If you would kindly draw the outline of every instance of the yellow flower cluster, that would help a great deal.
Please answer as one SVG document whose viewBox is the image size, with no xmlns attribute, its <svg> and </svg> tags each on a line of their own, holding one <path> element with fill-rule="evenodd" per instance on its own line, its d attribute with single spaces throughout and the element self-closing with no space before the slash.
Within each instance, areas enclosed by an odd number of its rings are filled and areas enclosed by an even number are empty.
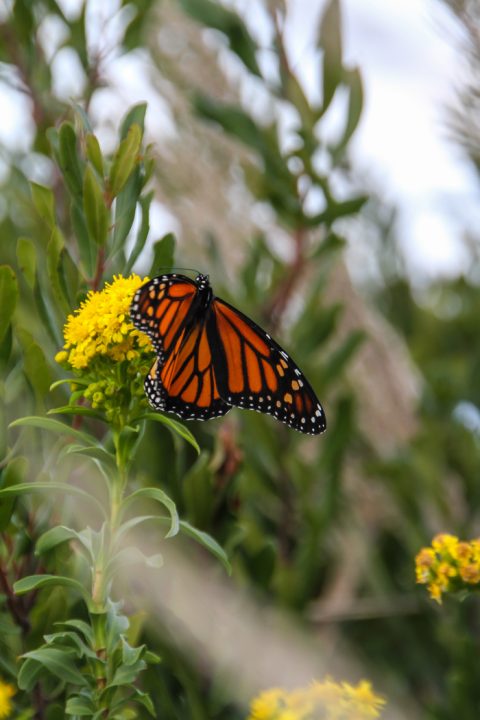
<svg viewBox="0 0 480 720">
<path fill-rule="evenodd" d="M 447 534 L 439 534 L 433 539 L 431 547 L 421 549 L 416 558 L 416 578 L 418 583 L 426 584 L 431 597 L 441 604 L 442 593 L 464 590 L 480 584 L 480 538 L 467 542 L 462 542 L 455 536 Z"/>
<path fill-rule="evenodd" d="M 11 699 L 15 694 L 15 688 L 11 685 L 0 680 L 0 720 L 3 720 L 9 717 L 11 713 L 13 708 L 12 704 Z"/>
<path fill-rule="evenodd" d="M 94 358 L 102 356 L 118 362 L 126 359 L 130 361 L 138 357 L 140 349 L 153 350 L 150 341 L 146 335 L 136 330 L 128 317 L 129 309 L 135 291 L 149 279 L 135 275 L 125 278 L 120 275 L 115 276 L 112 283 L 107 283 L 102 291 L 90 291 L 85 300 L 72 316 L 68 317 L 64 330 L 65 345 L 63 350 L 58 353 L 55 358 L 58 363 L 68 362 L 73 369 L 82 370 L 88 367 Z"/>
<path fill-rule="evenodd" d="M 356 687 L 344 682 L 338 683 L 327 677 L 323 682 L 314 682 L 310 686 L 289 691 L 278 688 L 271 689 L 263 692 L 252 701 L 248 720 L 315 720 L 320 717 L 324 720 L 368 720 L 380 717 L 385 700 L 374 693 L 370 683 L 362 680 Z"/>
</svg>

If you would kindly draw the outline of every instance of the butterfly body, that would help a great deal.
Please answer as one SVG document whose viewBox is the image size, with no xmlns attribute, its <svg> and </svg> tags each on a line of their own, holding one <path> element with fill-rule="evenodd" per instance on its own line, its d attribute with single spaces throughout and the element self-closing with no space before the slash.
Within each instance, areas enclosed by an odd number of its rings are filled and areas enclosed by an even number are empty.
<svg viewBox="0 0 480 720">
<path fill-rule="evenodd" d="M 155 409 L 175 413 L 184 419 L 205 420 L 225 414 L 234 406 L 273 415 L 277 419 L 295 429 L 308 434 L 318 434 L 326 429 L 324 412 L 313 390 L 299 369 L 283 349 L 263 330 L 250 319 L 225 301 L 214 296 L 208 276 L 198 275 L 194 282 L 184 275 L 168 274 L 153 279 L 138 290 L 133 299 L 130 313 L 134 325 L 150 337 L 158 356 L 145 380 L 145 389 L 149 402 Z"/>
</svg>

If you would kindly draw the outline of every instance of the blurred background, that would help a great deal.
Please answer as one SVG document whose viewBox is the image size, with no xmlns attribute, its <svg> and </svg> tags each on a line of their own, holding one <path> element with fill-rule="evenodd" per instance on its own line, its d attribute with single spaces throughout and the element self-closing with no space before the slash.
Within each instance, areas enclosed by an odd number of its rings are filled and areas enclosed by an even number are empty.
<svg viewBox="0 0 480 720">
<path fill-rule="evenodd" d="M 263 606 L 286 613 L 296 629 L 309 635 L 328 671 L 339 663 L 348 680 L 369 677 L 393 707 L 427 718 L 479 718 L 480 687 L 474 661 L 479 635 L 477 602 L 434 604 L 415 583 L 414 556 L 440 530 L 468 539 L 479 534 L 480 349 L 477 340 L 479 301 L 479 102 L 480 12 L 474 0 L 434 0 L 382 3 L 378 0 L 231 0 L 5 0 L 0 6 L 0 259 L 18 272 L 20 293 L 13 329 L 2 357 L 1 420 L 2 484 L 36 476 L 34 454 L 44 452 L 37 437 L 22 463 L 13 463 L 9 421 L 60 404 L 47 389 L 63 372 L 54 362 L 65 314 L 49 277 L 46 233 L 31 198 L 30 181 L 54 188 L 59 223 L 68 241 L 77 231 L 59 170 L 52 161 L 47 129 L 86 114 L 106 153 L 114 149 L 121 120 L 132 105 L 146 102 L 145 129 L 155 160 L 147 242 L 133 269 L 143 275 L 166 265 L 194 267 L 210 276 L 214 290 L 271 331 L 305 371 L 325 407 L 329 427 L 325 437 L 306 438 L 256 413 L 234 411 L 226 419 L 192 425 L 203 451 L 198 459 L 160 428 L 149 428 L 136 470 L 138 482 L 152 478 L 174 498 L 182 518 L 213 536 L 228 552 L 234 569 L 229 589 L 246 591 Z M 234 682 L 207 658 L 192 652 L 165 614 L 154 629 L 139 619 L 138 630 L 165 660 L 149 672 L 145 682 L 161 718 L 243 718 L 247 710 L 233 690 Z M 60 589 L 53 599 L 40 596 L 36 608 L 3 601 L 0 669 L 7 677 L 15 673 L 15 657 L 65 614 L 74 601 Z M 54 511 L 26 505 L 0 519 L 3 542 L 19 561 L 11 574 L 36 564 L 31 545 Z M 104 280 L 126 270 L 119 252 L 106 263 Z M 125 248 L 131 248 L 146 211 L 140 203 Z M 34 277 L 23 271 L 33 253 L 38 260 Z M 88 280 L 72 290 L 79 301 L 91 285 Z M 130 608 L 139 618 L 145 607 L 139 595 Z M 63 558 L 50 557 L 51 572 Z M 199 549 L 187 547 L 195 562 Z"/>
</svg>

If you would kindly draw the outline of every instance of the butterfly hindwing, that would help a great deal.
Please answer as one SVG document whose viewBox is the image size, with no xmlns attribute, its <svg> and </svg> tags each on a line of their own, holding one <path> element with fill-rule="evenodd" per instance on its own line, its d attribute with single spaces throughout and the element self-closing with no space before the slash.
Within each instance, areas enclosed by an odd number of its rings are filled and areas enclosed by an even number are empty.
<svg viewBox="0 0 480 720">
<path fill-rule="evenodd" d="M 227 413 L 232 408 L 220 398 L 216 382 L 211 352 L 204 323 L 198 322 L 188 329 L 181 331 L 175 345 L 164 364 L 160 365 L 158 357 L 145 380 L 145 388 L 150 404 L 156 409 L 175 413 L 184 419 L 207 420 Z"/>
<path fill-rule="evenodd" d="M 304 375 L 284 350 L 263 330 L 250 319 L 224 301 L 216 297 L 212 304 L 213 313 L 209 322 L 210 344 L 215 348 L 214 361 L 220 395 L 228 404 L 269 414 L 293 428 L 306 434 L 319 434 L 326 429 L 325 414 L 313 390 Z"/>
</svg>

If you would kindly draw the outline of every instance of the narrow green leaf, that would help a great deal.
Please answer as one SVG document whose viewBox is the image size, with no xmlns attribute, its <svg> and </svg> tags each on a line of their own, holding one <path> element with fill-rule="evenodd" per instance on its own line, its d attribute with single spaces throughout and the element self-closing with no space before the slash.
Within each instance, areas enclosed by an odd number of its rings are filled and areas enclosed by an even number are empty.
<svg viewBox="0 0 480 720">
<path fill-rule="evenodd" d="M 262 77 L 256 58 L 257 45 L 240 16 L 232 10 L 213 0 L 180 0 L 184 11 L 192 17 L 206 26 L 222 32 L 227 38 L 231 49 L 243 63 L 247 69 L 258 77 Z"/>
<path fill-rule="evenodd" d="M 33 289 L 35 283 L 37 262 L 36 249 L 32 240 L 26 237 L 19 237 L 17 243 L 17 259 L 19 268 L 29 287 Z"/>
<path fill-rule="evenodd" d="M 6 488 L 0 490 L 0 498 L 12 496 L 26 495 L 31 493 L 44 492 L 51 493 L 60 491 L 65 493 L 79 496 L 97 506 L 105 517 L 107 512 L 96 498 L 80 488 L 76 486 L 63 483 L 51 482 L 46 483 L 38 482 L 33 483 L 26 483 Z"/>
<path fill-rule="evenodd" d="M 105 245 L 107 238 L 109 223 L 109 211 L 106 206 L 104 196 L 94 171 L 91 165 L 87 165 L 84 176 L 83 191 L 83 196 L 84 210 L 90 237 L 97 245 L 101 246 Z"/>
<path fill-rule="evenodd" d="M 323 93 L 322 106 L 318 116 L 321 117 L 327 110 L 342 79 L 342 59 L 343 55 L 342 48 L 340 7 L 339 0 L 329 0 L 320 22 L 320 26 L 318 36 L 318 45 L 323 51 Z"/>
<path fill-rule="evenodd" d="M 17 457 L 12 459 L 4 470 L 1 476 L 1 489 L 17 486 L 22 483 L 25 476 L 28 470 L 28 460 L 23 457 Z M 0 497 L 0 532 L 4 531 L 8 526 L 14 508 L 15 500 L 15 496 L 5 497 Z"/>
<path fill-rule="evenodd" d="M 154 500 L 165 506 L 169 513 L 171 519 L 170 528 L 166 536 L 168 538 L 177 534 L 179 529 L 179 519 L 175 503 L 169 498 L 167 494 L 158 488 L 151 487 L 147 487 L 135 491 L 125 498 L 121 507 L 122 513 L 136 500 L 142 498 L 146 498 Z"/>
<path fill-rule="evenodd" d="M 47 225 L 49 228 L 53 228 L 55 224 L 55 201 L 52 189 L 36 183 L 32 182 L 30 183 L 33 202 L 38 214 Z"/>
<path fill-rule="evenodd" d="M 78 533 L 72 529 L 65 526 L 57 526 L 50 529 L 41 535 L 36 542 L 35 554 L 38 555 L 48 552 L 55 547 L 71 540 L 79 540 Z"/>
<path fill-rule="evenodd" d="M 137 124 L 141 129 L 143 134 L 144 128 L 144 124 L 147 107 L 147 103 L 139 103 L 130 108 L 122 121 L 120 129 L 120 139 L 124 140 L 133 124 Z"/>
<path fill-rule="evenodd" d="M 87 716 L 91 717 L 95 712 L 95 706 L 92 700 L 89 698 L 78 696 L 71 696 L 67 701 L 65 708 L 65 713 L 68 715 Z"/>
<path fill-rule="evenodd" d="M 73 201 L 71 207 L 71 219 L 77 242 L 81 260 L 86 276 L 92 278 L 95 272 L 96 254 L 98 249 L 96 245 L 90 241 L 90 237 L 83 212 L 83 206 L 82 202 Z"/>
<path fill-rule="evenodd" d="M 86 406 L 78 405 L 69 405 L 51 409 L 47 413 L 48 415 L 55 414 L 78 415 L 93 417 L 101 421 L 105 421 L 104 415 L 100 412 L 92 408 Z"/>
<path fill-rule="evenodd" d="M 74 438 L 90 445 L 95 444 L 96 440 L 94 437 L 86 432 L 75 429 L 63 422 L 49 418 L 37 416 L 29 416 L 20 418 L 10 423 L 9 427 L 34 427 L 47 430 Z"/>
<path fill-rule="evenodd" d="M 98 174 L 100 178 L 104 178 L 104 168 L 102 152 L 97 138 L 93 133 L 88 133 L 85 138 L 86 146 L 86 154 L 88 159 Z"/>
<path fill-rule="evenodd" d="M 76 200 L 81 203 L 82 197 L 82 172 L 77 149 L 77 140 L 74 128 L 70 123 L 66 122 L 61 125 L 59 132 L 59 155 L 60 167 L 64 176 L 69 191 Z"/>
<path fill-rule="evenodd" d="M 49 390 L 52 391 L 58 387 L 65 384 L 69 384 L 71 386 L 79 385 L 85 387 L 91 383 L 89 381 L 81 378 L 77 378 L 73 377 L 74 378 L 64 378 L 54 382 L 50 386 Z"/>
<path fill-rule="evenodd" d="M 71 683 L 75 685 L 86 686 L 88 683 L 86 678 L 76 667 L 72 656 L 64 650 L 49 647 L 45 647 L 25 653 L 22 657 L 36 661 L 41 664 L 42 668 L 47 670 L 63 681 Z"/>
<path fill-rule="evenodd" d="M 61 257 L 64 250 L 65 244 L 63 236 L 59 228 L 54 227 L 47 248 L 47 271 L 52 293 L 56 302 L 64 315 L 68 315 L 71 310 L 68 299 L 64 293 L 60 280 L 61 262 Z"/>
<path fill-rule="evenodd" d="M 113 239 L 111 253 L 113 255 L 120 250 L 124 248 L 124 244 L 127 237 L 132 228 L 135 217 L 137 203 L 140 197 L 142 184 L 138 169 L 133 172 L 123 188 L 115 200 L 115 213 Z"/>
<path fill-rule="evenodd" d="M 152 277 L 169 269 L 173 268 L 174 264 L 175 245 L 176 243 L 175 237 L 173 233 L 169 233 L 162 238 L 154 243 L 153 250 L 153 258 L 149 276 Z"/>
<path fill-rule="evenodd" d="M 107 469 L 114 473 L 117 469 L 116 462 L 114 456 L 103 448 L 97 445 L 95 446 L 90 446 L 86 447 L 81 445 L 69 445 L 65 447 L 64 453 L 67 455 L 72 454 L 79 454 L 95 460 L 101 463 Z"/>
<path fill-rule="evenodd" d="M 358 67 L 351 70 L 344 70 L 343 75 L 344 84 L 347 86 L 349 92 L 348 103 L 348 109 L 346 126 L 341 139 L 337 144 L 329 148 L 335 163 L 340 160 L 343 153 L 357 127 L 360 120 L 363 108 L 363 87 L 361 75 Z"/>
<path fill-rule="evenodd" d="M 42 667 L 38 662 L 31 659 L 26 659 L 22 664 L 18 675 L 17 682 L 19 689 L 30 692 L 37 683 L 43 669 Z"/>
<path fill-rule="evenodd" d="M 180 523 L 180 529 L 183 533 L 196 541 L 206 549 L 221 562 L 229 574 L 231 574 L 231 566 L 227 554 L 217 541 L 207 533 L 196 528 L 189 524 L 188 522 L 181 520 Z"/>
<path fill-rule="evenodd" d="M 64 576 L 43 574 L 45 575 L 38 575 L 28 576 L 21 579 L 14 583 L 13 590 L 18 595 L 22 595 L 35 590 L 39 590 L 48 587 L 55 587 L 62 586 L 67 587 L 79 593 L 85 600 L 88 603 L 90 599 L 86 589 L 78 580 Z"/>
<path fill-rule="evenodd" d="M 51 370 L 42 348 L 34 339 L 30 332 L 22 327 L 17 327 L 17 337 L 22 345 L 23 355 L 23 365 L 24 371 L 28 379 L 37 395 L 42 398 L 47 394 L 51 381 Z"/>
<path fill-rule="evenodd" d="M 94 633 L 92 627 L 82 620 L 76 619 L 61 621 L 54 624 L 60 626 L 72 627 L 84 635 L 85 640 L 93 647 L 94 643 Z"/>
<path fill-rule="evenodd" d="M 1 309 L 0 316 L 0 343 L 5 336 L 13 315 L 17 301 L 18 291 L 18 285 L 16 276 L 12 268 L 4 264 L 0 268 L 0 305 Z"/>
<path fill-rule="evenodd" d="M 119 193 L 125 184 L 139 161 L 139 155 L 142 137 L 142 132 L 139 124 L 133 124 L 130 128 L 125 138 L 121 143 L 113 159 L 109 180 L 109 187 L 112 197 L 116 197 Z"/>
<path fill-rule="evenodd" d="M 142 216 L 141 223 L 138 231 L 136 240 L 130 255 L 124 272 L 126 276 L 131 272 L 134 265 L 145 245 L 148 235 L 150 227 L 149 219 L 150 207 L 153 197 L 153 191 L 140 199 L 139 200 Z"/>
<path fill-rule="evenodd" d="M 138 419 L 158 422 L 164 425 L 170 430 L 184 439 L 200 454 L 200 448 L 194 436 L 184 425 L 179 422 L 159 413 L 150 412 L 143 415 Z"/>
<path fill-rule="evenodd" d="M 134 701 L 141 704 L 149 713 L 152 717 L 156 718 L 157 716 L 156 710 L 150 697 L 147 693 L 141 691 L 133 685 L 130 689 L 134 691 Z M 146 654 L 145 658 L 148 663 L 147 655 Z"/>
</svg>

